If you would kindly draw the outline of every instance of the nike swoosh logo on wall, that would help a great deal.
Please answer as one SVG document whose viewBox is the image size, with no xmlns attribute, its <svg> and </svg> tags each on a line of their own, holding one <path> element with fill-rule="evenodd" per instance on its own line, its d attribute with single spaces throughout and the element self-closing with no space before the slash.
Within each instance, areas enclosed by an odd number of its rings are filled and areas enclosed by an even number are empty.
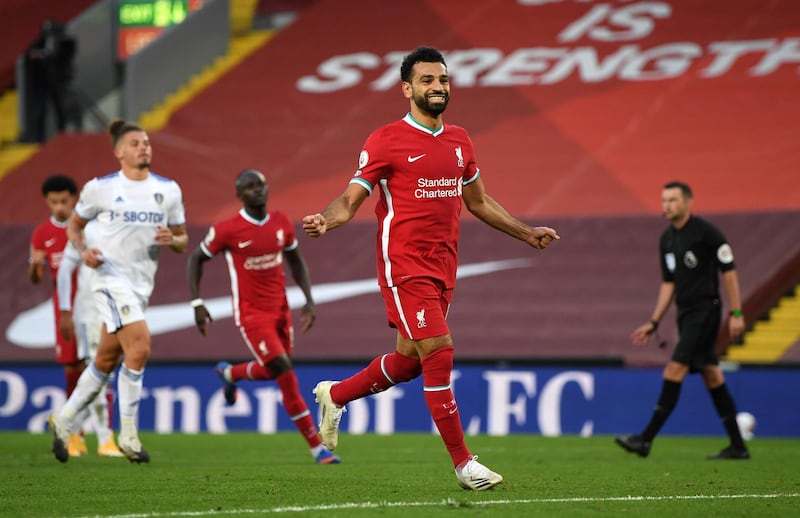
<svg viewBox="0 0 800 518">
<path fill-rule="evenodd" d="M 51 298 L 31 309 L 18 314 L 7 328 L 5 333 L 7 341 L 19 347 L 33 349 L 52 348 L 55 341 L 53 305 Z M 195 326 L 193 311 L 187 301 L 179 303 L 151 306 L 146 311 L 146 318 L 151 335 L 156 335 L 181 330 Z M 320 284 L 312 287 L 312 294 L 316 305 L 343 300 L 369 293 L 378 293 L 380 289 L 375 278 L 360 280 Z M 529 266 L 534 262 L 530 259 L 516 259 L 492 261 L 459 266 L 456 274 L 459 279 L 485 275 L 501 271 Z M 232 304 L 230 296 L 206 299 L 205 305 L 216 320 L 232 317 Z M 287 288 L 287 299 L 291 309 L 301 308 L 305 303 L 305 297 L 299 287 L 292 286 Z"/>
<path fill-rule="evenodd" d="M 412 163 L 426 156 L 426 154 L 422 154 L 414 157 L 413 158 L 410 154 L 407 158 L 408 162 L 411 163 Z"/>
</svg>

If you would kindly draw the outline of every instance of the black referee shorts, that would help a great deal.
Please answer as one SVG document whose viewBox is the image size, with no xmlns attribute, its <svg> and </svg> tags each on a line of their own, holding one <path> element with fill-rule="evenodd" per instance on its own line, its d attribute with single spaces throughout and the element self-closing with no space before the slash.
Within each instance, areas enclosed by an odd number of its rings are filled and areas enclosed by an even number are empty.
<svg viewBox="0 0 800 518">
<path fill-rule="evenodd" d="M 721 321 L 721 302 L 717 299 L 707 303 L 679 312 L 678 322 L 679 340 L 672 356 L 673 361 L 689 366 L 691 372 L 699 372 L 707 365 L 715 365 L 719 363 L 715 348 L 716 340 L 719 332 Z"/>
</svg>

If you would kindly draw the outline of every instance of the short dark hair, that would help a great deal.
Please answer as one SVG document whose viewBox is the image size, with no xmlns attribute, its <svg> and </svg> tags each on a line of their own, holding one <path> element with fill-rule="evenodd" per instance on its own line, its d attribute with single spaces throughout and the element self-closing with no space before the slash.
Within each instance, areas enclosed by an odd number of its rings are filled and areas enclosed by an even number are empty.
<svg viewBox="0 0 800 518">
<path fill-rule="evenodd" d="M 401 80 L 404 82 L 410 82 L 412 73 L 413 66 L 417 63 L 421 62 L 430 63 L 441 63 L 447 68 L 443 55 L 436 49 L 432 47 L 420 46 L 404 57 L 400 70 L 401 76 Z"/>
<path fill-rule="evenodd" d="M 692 191 L 690 187 L 687 183 L 679 181 L 671 181 L 664 185 L 664 189 L 680 188 L 684 197 L 685 198 L 689 199 L 693 197 Z"/>
<path fill-rule="evenodd" d="M 53 192 L 58 192 L 69 191 L 69 193 L 74 195 L 77 194 L 77 186 L 74 180 L 68 176 L 60 174 L 56 174 L 49 177 L 44 181 L 41 187 L 42 196 L 47 196 L 48 193 Z"/>
<path fill-rule="evenodd" d="M 262 172 L 256 169 L 252 168 L 248 168 L 243 170 L 239 172 L 236 178 L 236 183 L 237 189 L 245 176 L 255 175 L 259 177 L 266 183 L 266 179 Z"/>
<path fill-rule="evenodd" d="M 120 138 L 127 133 L 133 131 L 144 131 L 141 127 L 134 123 L 128 122 L 117 118 L 116 120 L 112 121 L 109 127 L 109 132 L 112 137 L 113 146 L 115 148 Z"/>
</svg>

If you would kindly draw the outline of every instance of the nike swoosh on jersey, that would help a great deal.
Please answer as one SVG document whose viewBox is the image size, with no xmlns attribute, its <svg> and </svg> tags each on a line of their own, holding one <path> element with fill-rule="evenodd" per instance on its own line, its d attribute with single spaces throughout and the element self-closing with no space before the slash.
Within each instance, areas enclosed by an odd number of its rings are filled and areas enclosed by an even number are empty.
<svg viewBox="0 0 800 518">
<path fill-rule="evenodd" d="M 408 162 L 411 163 L 412 163 L 426 156 L 426 154 L 422 154 L 414 157 L 413 158 L 410 154 L 407 158 Z"/>
<path fill-rule="evenodd" d="M 55 341 L 55 330 L 52 298 L 31 309 L 18 314 L 5 331 L 6 339 L 11 343 L 19 347 L 31 349 L 52 348 Z M 194 315 L 188 302 L 149 306 L 145 314 L 151 336 L 195 327 Z M 381 290 L 374 277 L 366 279 L 322 284 L 312 286 L 312 294 L 316 305 L 343 300 L 369 293 L 377 293 Z M 532 259 L 520 258 L 485 262 L 459 266 L 456 274 L 459 279 L 491 274 L 500 271 L 531 266 Z M 205 305 L 216 321 L 232 317 L 232 304 L 230 296 L 206 299 Z M 287 300 L 291 309 L 299 309 L 305 305 L 305 297 L 298 286 L 287 287 Z"/>
<path fill-rule="evenodd" d="M 244 248 L 248 246 L 253 243 L 253 240 L 249 240 L 247 241 L 239 242 L 238 245 L 239 248 Z"/>
<path fill-rule="evenodd" d="M 45 241 L 44 245 L 48 248 L 53 245 L 56 241 L 56 239 L 54 238 L 52 238 Z"/>
</svg>

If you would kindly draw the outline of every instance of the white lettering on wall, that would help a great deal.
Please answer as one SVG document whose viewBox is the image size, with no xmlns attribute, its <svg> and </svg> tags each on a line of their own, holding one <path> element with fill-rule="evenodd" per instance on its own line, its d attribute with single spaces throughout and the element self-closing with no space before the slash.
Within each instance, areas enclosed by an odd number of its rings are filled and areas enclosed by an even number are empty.
<svg viewBox="0 0 800 518">
<path fill-rule="evenodd" d="M 761 76 L 770 74 L 774 72 L 784 63 L 800 63 L 800 38 L 788 38 L 779 44 L 774 44 L 758 65 L 752 69 L 752 74 L 756 76 Z"/>
<path fill-rule="evenodd" d="M 6 399 L 0 403 L 0 417 L 5 417 L 13 415 L 18 412 L 24 407 L 27 397 L 27 387 L 25 381 L 22 376 L 10 371 L 0 371 L 0 385 L 6 385 L 5 390 L 0 392 L 6 394 Z"/>
<path fill-rule="evenodd" d="M 192 387 L 183 386 L 174 388 L 170 387 L 152 387 L 152 394 L 155 404 L 155 419 L 154 428 L 156 432 L 167 433 L 175 430 L 174 418 L 176 404 L 181 406 L 181 421 L 179 430 L 184 433 L 198 433 L 200 429 L 200 396 L 197 390 Z"/>
<path fill-rule="evenodd" d="M 64 391 L 62 388 L 54 386 L 42 386 L 35 389 L 30 392 L 30 402 L 32 406 L 43 410 L 35 413 L 28 421 L 27 428 L 29 432 L 39 432 L 45 429 L 49 415 L 56 409 L 60 409 L 64 404 L 66 400 Z"/>
<path fill-rule="evenodd" d="M 485 371 L 482 376 L 487 382 L 488 399 L 489 405 L 487 419 L 487 434 L 492 435 L 508 435 L 512 419 L 516 425 L 525 425 L 527 418 L 527 403 L 529 398 L 536 397 L 536 376 L 534 372 L 514 371 Z M 518 394 L 515 399 L 511 401 L 511 388 L 514 383 L 522 386 L 524 394 Z"/>
<path fill-rule="evenodd" d="M 285 412 L 282 406 L 282 394 L 279 388 L 275 387 L 263 387 L 253 391 L 258 402 L 257 419 L 258 417 L 257 430 L 261 433 L 275 433 L 278 429 L 278 412 Z M 243 391 L 239 391 L 240 396 Z"/>
<path fill-rule="evenodd" d="M 569 383 L 577 383 L 587 401 L 594 398 L 594 377 L 591 373 L 578 371 L 567 371 L 553 376 L 542 389 L 539 399 L 538 412 L 538 421 L 540 433 L 544 436 L 552 437 L 561 435 L 562 428 L 561 423 L 561 409 L 564 387 Z M 590 436 L 593 428 L 593 422 L 587 419 L 582 427 L 581 436 Z"/>
<path fill-rule="evenodd" d="M 375 404 L 375 433 L 385 435 L 390 435 L 394 433 L 396 429 L 395 420 L 396 411 L 395 402 L 402 399 L 406 393 L 399 387 L 395 387 L 377 394 L 373 397 Z"/>
<path fill-rule="evenodd" d="M 447 52 L 448 70 L 454 86 L 462 88 L 479 87 L 504 87 L 541 84 L 545 85 L 556 84 L 574 77 L 587 84 L 613 80 L 630 81 L 664 80 L 690 73 L 694 64 L 704 61 L 711 63 L 706 67 L 696 71 L 697 77 L 709 79 L 730 73 L 733 66 L 745 56 L 753 55 L 759 62 L 748 70 L 748 77 L 760 77 L 775 73 L 783 66 L 800 64 L 800 38 L 710 42 L 706 47 L 694 42 L 672 42 L 645 48 L 635 45 L 625 45 L 603 56 L 593 46 L 565 47 L 536 47 L 515 49 L 505 56 L 499 49 L 470 49 Z M 349 56 L 334 56 L 319 66 L 317 76 L 308 75 L 298 80 L 297 87 L 302 92 L 324 94 L 359 86 L 364 79 L 363 74 L 352 69 L 331 67 L 328 61 L 337 62 Z M 382 74 L 380 79 L 370 83 L 369 88 L 375 91 L 385 91 L 397 86 L 399 82 L 398 68 L 392 63 Z M 386 65 L 386 61 L 373 54 L 374 61 Z"/>
<path fill-rule="evenodd" d="M 613 80 L 628 81 L 666 80 L 690 73 L 695 63 L 710 62 L 707 67 L 696 71 L 697 77 L 709 79 L 729 73 L 741 58 L 748 56 L 760 60 L 748 72 L 749 77 L 758 77 L 774 73 L 783 66 L 800 64 L 800 38 L 718 41 L 704 45 L 690 41 L 667 42 L 648 47 L 643 44 L 628 44 L 609 51 L 606 44 L 620 42 L 642 42 L 655 33 L 658 21 L 673 17 L 673 7 L 667 2 L 641 1 L 622 5 L 605 2 L 587 6 L 586 12 L 560 30 L 551 45 L 515 48 L 505 52 L 496 48 L 474 48 L 443 51 L 452 83 L 459 88 L 486 87 L 507 87 L 525 85 L 552 85 L 574 77 L 587 84 Z M 408 51 L 394 50 L 382 56 L 366 51 L 332 56 L 320 63 L 314 73 L 302 76 L 295 84 L 300 92 L 323 94 L 357 87 L 366 81 L 372 91 L 387 91 L 399 83 L 399 66 Z M 377 78 L 369 82 L 365 72 L 379 69 Z M 542 5 L 551 0 L 538 0 L 520 3 L 527 5 Z M 584 41 L 582 46 L 569 46 Z M 601 45 L 602 51 L 591 44 Z"/>
<path fill-rule="evenodd" d="M 483 48 L 478 49 L 470 49 L 449 53 L 447 59 L 448 71 L 453 81 L 460 87 L 472 87 L 477 84 L 479 75 L 490 69 L 504 57 L 502 53 L 499 49 Z M 397 68 L 391 77 L 394 83 L 397 79 Z"/>
<path fill-rule="evenodd" d="M 228 431 L 227 422 L 227 417 L 247 417 L 252 415 L 252 410 L 250 400 L 245 391 L 238 391 L 236 404 L 227 407 L 222 389 L 220 389 L 213 394 L 209 400 L 205 411 L 207 429 L 210 433 L 217 434 L 222 434 Z"/>
<path fill-rule="evenodd" d="M 718 42 L 710 43 L 709 48 L 715 56 L 711 64 L 704 70 L 700 73 L 702 77 L 716 77 L 728 72 L 739 58 L 753 52 L 763 52 L 769 50 L 772 46 L 773 40 L 753 40 L 749 41 L 738 41 Z"/>
<path fill-rule="evenodd" d="M 299 79 L 297 83 L 298 90 L 306 92 L 323 93 L 334 91 L 354 86 L 362 80 L 362 69 L 372 69 L 378 67 L 380 63 L 380 58 L 372 53 L 361 52 L 353 54 L 333 57 L 324 62 L 318 67 L 317 76 L 305 76 Z"/>
<path fill-rule="evenodd" d="M 350 433 L 355 435 L 367 433 L 369 430 L 369 418 L 370 414 L 369 410 L 368 401 L 374 398 L 374 396 L 353 401 L 347 404 L 347 415 L 343 418 L 347 420 L 347 431 Z"/>
<path fill-rule="evenodd" d="M 640 53 L 624 65 L 619 73 L 619 78 L 634 81 L 659 80 L 677 77 L 685 73 L 692 64 L 692 60 L 702 55 L 700 47 L 692 43 L 675 43 L 656 47 Z"/>
<path fill-rule="evenodd" d="M 544 73 L 543 73 L 538 82 L 542 84 L 551 84 L 563 81 L 575 72 L 583 82 L 591 83 L 609 80 L 613 78 L 625 63 L 629 62 L 635 58 L 639 48 L 634 45 L 627 45 L 621 47 L 615 52 L 607 56 L 602 60 L 598 57 L 595 49 L 591 47 L 580 47 L 566 54 Z"/>
<path fill-rule="evenodd" d="M 592 7 L 585 15 L 569 25 L 558 36 L 558 40 L 564 42 L 572 42 L 584 37 L 601 42 L 629 41 L 643 38 L 650 35 L 655 27 L 654 18 L 670 18 L 672 11 L 670 5 L 663 2 L 643 2 L 616 8 L 608 4 L 599 4 Z"/>
</svg>

